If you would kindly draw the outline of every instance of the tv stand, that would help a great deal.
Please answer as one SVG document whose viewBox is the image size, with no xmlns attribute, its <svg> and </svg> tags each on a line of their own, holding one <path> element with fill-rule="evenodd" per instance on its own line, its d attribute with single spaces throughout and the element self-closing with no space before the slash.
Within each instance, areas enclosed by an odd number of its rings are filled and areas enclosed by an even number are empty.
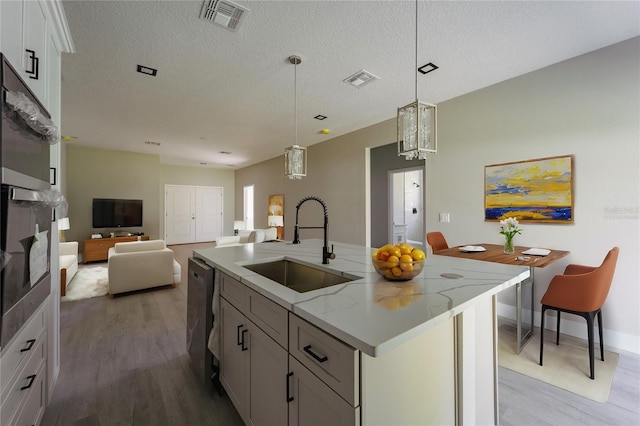
<svg viewBox="0 0 640 426">
<path fill-rule="evenodd" d="M 110 248 L 115 246 L 116 243 L 123 242 L 128 242 L 140 240 L 149 240 L 149 236 L 121 236 L 123 237 L 89 239 L 84 241 L 83 256 L 83 263 L 98 261 L 106 261 L 108 258 L 108 252 Z"/>
</svg>

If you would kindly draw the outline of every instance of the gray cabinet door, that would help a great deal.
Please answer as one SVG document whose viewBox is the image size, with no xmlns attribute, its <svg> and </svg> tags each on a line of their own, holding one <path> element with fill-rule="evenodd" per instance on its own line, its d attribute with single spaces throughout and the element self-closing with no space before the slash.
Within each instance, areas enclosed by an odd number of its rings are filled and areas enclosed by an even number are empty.
<svg viewBox="0 0 640 426">
<path fill-rule="evenodd" d="M 289 369 L 293 374 L 290 378 L 290 391 L 293 399 L 289 404 L 289 426 L 301 425 L 308 426 L 324 426 L 329 425 L 338 426 L 347 425 L 351 426 L 359 424 L 359 408 L 354 408 L 294 358 L 289 356 Z"/>
<path fill-rule="evenodd" d="M 248 423 L 255 426 L 287 425 L 287 420 L 286 382 L 287 378 L 287 352 L 265 333 L 255 325 L 251 324 L 249 344 L 250 387 L 247 391 L 249 392 Z"/>
<path fill-rule="evenodd" d="M 249 377 L 248 358 L 242 348 L 247 348 L 248 338 L 248 328 L 246 328 L 249 322 L 241 313 L 223 298 L 220 299 L 221 336 L 220 381 L 238 412 L 246 422 L 246 410 L 247 398 L 246 394 L 247 382 Z M 244 338 L 244 345 L 241 343 Z"/>
</svg>

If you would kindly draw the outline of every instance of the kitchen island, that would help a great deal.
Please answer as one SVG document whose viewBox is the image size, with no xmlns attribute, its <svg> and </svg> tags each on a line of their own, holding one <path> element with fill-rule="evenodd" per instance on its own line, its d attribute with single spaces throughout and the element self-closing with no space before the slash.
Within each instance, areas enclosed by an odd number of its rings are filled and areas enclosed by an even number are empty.
<svg viewBox="0 0 640 426">
<path fill-rule="evenodd" d="M 216 269 L 216 279 L 221 295 L 221 379 L 234 404 L 248 424 L 260 411 L 260 401 L 274 394 L 283 399 L 288 414 L 285 423 L 294 424 L 311 405 L 300 403 L 305 391 L 311 392 L 313 401 L 323 399 L 299 379 L 304 376 L 330 388 L 325 405 L 331 405 L 332 391 L 351 408 L 347 415 L 332 420 L 346 424 L 478 424 L 497 423 L 497 327 L 495 294 L 530 277 L 528 268 L 428 255 L 423 273 L 409 282 L 388 282 L 376 273 L 371 264 L 371 248 L 340 243 L 335 244 L 336 258 L 328 265 L 321 265 L 322 240 L 303 240 L 301 244 L 293 245 L 288 242 L 249 244 L 239 247 L 200 249 L 193 254 Z M 266 344 L 276 343 L 275 349 L 284 352 L 283 375 L 280 390 L 263 390 L 261 395 L 250 385 L 257 380 L 244 378 L 245 388 L 239 397 L 231 382 L 225 383 L 225 361 L 237 361 L 225 351 L 239 347 L 241 352 L 251 352 L 247 346 L 261 341 Z M 245 265 L 287 259 L 358 278 L 352 281 L 303 293 L 299 293 L 249 270 Z M 250 312 L 253 306 L 264 306 L 269 318 L 286 313 L 287 336 Z M 346 355 L 320 346 L 325 337 L 347 347 Z M 346 369 L 348 380 L 332 371 L 338 360 L 353 365 Z M 237 316 L 237 324 L 225 326 L 225 311 Z M 325 414 L 325 406 L 319 405 L 312 417 Z M 270 402 L 261 414 L 273 412 L 275 402 Z M 296 349 L 307 336 L 314 343 Z M 245 330 L 253 337 L 244 342 Z M 233 288 L 239 296 L 224 291 Z"/>
</svg>

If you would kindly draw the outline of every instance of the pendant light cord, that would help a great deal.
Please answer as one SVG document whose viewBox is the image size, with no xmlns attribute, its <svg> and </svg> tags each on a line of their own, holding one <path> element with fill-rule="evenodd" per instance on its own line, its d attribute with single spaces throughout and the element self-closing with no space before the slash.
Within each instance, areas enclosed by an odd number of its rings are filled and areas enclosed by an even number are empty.
<svg viewBox="0 0 640 426">
<path fill-rule="evenodd" d="M 416 0 L 415 15 L 415 66 L 414 70 L 415 78 L 415 99 L 418 100 L 418 70 L 417 72 L 418 66 L 418 0 Z"/>
<path fill-rule="evenodd" d="M 297 115 L 297 63 L 295 63 L 294 66 L 294 137 L 295 143 L 297 146 L 298 142 L 298 136 Z"/>
</svg>

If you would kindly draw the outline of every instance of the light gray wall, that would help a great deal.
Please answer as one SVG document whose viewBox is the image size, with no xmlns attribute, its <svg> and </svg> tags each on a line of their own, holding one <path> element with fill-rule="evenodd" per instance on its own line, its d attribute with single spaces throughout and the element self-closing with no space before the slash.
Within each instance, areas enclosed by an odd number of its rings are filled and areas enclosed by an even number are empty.
<svg viewBox="0 0 640 426">
<path fill-rule="evenodd" d="M 427 229 L 441 230 L 453 245 L 486 242 L 502 243 L 496 222 L 483 222 L 483 197 L 484 165 L 567 154 L 574 154 L 575 223 L 568 225 L 546 224 L 523 224 L 523 234 L 516 237 L 516 245 L 569 250 L 571 255 L 544 269 L 536 269 L 536 286 L 534 299 L 536 307 L 553 275 L 561 273 L 568 262 L 599 266 L 609 249 L 619 245 L 620 253 L 614 282 L 603 310 L 605 327 L 612 331 L 604 342 L 640 352 L 639 232 L 638 219 L 639 198 L 640 74 L 640 37 L 542 69 L 440 104 L 438 112 L 439 153 L 427 161 Z M 439 212 L 450 212 L 452 221 L 446 224 L 437 222 Z M 585 333 L 585 326 L 579 322 L 580 332 Z"/>
<path fill-rule="evenodd" d="M 329 240 L 359 244 L 365 244 L 366 191 L 364 190 L 367 177 L 366 172 L 365 149 L 386 144 L 394 140 L 396 129 L 387 121 L 308 147 L 308 167 L 307 176 L 301 180 L 290 180 L 284 176 L 284 168 L 283 157 L 277 157 L 254 166 L 238 170 L 236 174 L 236 218 L 242 218 L 243 186 L 254 185 L 255 201 L 255 228 L 266 226 L 267 220 L 267 202 L 269 194 L 284 194 L 285 213 L 284 239 L 292 239 L 295 222 L 296 204 L 304 197 L 311 195 L 320 197 L 327 204 L 329 219 Z M 321 206 L 314 202 L 308 202 L 301 207 L 299 221 L 301 226 L 317 226 L 323 223 Z M 323 232 L 312 230 L 302 230 L 300 238 L 320 238 Z"/>
<path fill-rule="evenodd" d="M 160 207 L 159 214 L 160 235 L 165 235 L 164 210 L 165 197 L 166 193 L 165 189 L 165 185 L 180 185 L 221 187 L 223 190 L 223 235 L 232 235 L 233 231 L 234 209 L 235 200 L 234 195 L 235 178 L 233 171 L 220 169 L 189 167 L 166 165 L 161 164 L 159 171 L 160 173 L 158 186 Z"/>
<path fill-rule="evenodd" d="M 144 232 L 153 239 L 164 238 L 164 189 L 166 184 L 222 187 L 224 197 L 223 214 L 225 234 L 231 234 L 233 225 L 234 187 L 234 171 L 206 168 L 195 168 L 160 164 L 158 155 L 142 154 L 120 151 L 84 147 L 68 144 L 65 157 L 66 170 L 65 175 L 66 189 L 64 193 L 69 205 L 70 230 L 66 232 L 66 240 L 71 241 L 79 241 L 81 253 L 84 240 L 89 238 L 93 232 L 108 232 L 113 230 L 92 229 L 92 198 L 126 198 L 143 200 L 143 228 L 126 228 L 128 232 Z"/>
<path fill-rule="evenodd" d="M 66 196 L 69 206 L 70 231 L 66 231 L 66 240 L 71 241 L 79 241 L 81 253 L 84 239 L 89 239 L 93 232 L 109 232 L 114 230 L 92 229 L 92 198 L 122 198 L 143 200 L 143 228 L 125 228 L 129 232 L 144 232 L 152 238 L 159 238 L 159 198 L 157 189 L 158 181 L 159 160 L 157 156 L 110 150 L 84 147 L 68 144 L 66 156 Z"/>
<path fill-rule="evenodd" d="M 569 256 L 546 268 L 536 270 L 535 306 L 539 311 L 539 301 L 553 275 L 560 273 L 568 263 L 598 265 L 612 246 L 619 245 L 621 252 L 612 288 L 604 308 L 606 344 L 640 353 L 640 326 L 639 301 L 640 261 L 638 216 L 640 187 L 639 165 L 640 109 L 640 38 L 635 38 L 439 104 L 438 109 L 438 154 L 426 159 L 426 231 L 441 230 L 452 245 L 502 242 L 496 222 L 484 222 L 483 199 L 484 165 L 568 154 L 575 155 L 575 223 L 569 225 L 545 224 L 525 224 L 523 234 L 517 237 L 516 245 L 570 250 Z M 283 177 L 283 158 L 279 157 L 236 172 L 236 217 L 242 217 L 242 186 L 255 184 L 256 204 L 256 226 L 266 225 L 266 200 L 269 193 L 285 194 L 285 238 L 292 239 L 296 202 L 306 195 L 318 195 L 326 201 L 329 209 L 331 240 L 361 244 L 365 243 L 366 188 L 365 169 L 367 150 L 395 140 L 395 119 L 386 121 L 308 148 L 309 162 L 308 176 L 300 181 L 289 181 Z M 582 322 L 566 321 L 569 330 L 574 326 L 577 335 L 587 335 Z M 439 212 L 451 213 L 451 223 L 444 224 L 437 221 Z M 309 230 L 302 238 L 314 237 Z M 370 192 L 380 190 L 373 185 Z"/>
</svg>

